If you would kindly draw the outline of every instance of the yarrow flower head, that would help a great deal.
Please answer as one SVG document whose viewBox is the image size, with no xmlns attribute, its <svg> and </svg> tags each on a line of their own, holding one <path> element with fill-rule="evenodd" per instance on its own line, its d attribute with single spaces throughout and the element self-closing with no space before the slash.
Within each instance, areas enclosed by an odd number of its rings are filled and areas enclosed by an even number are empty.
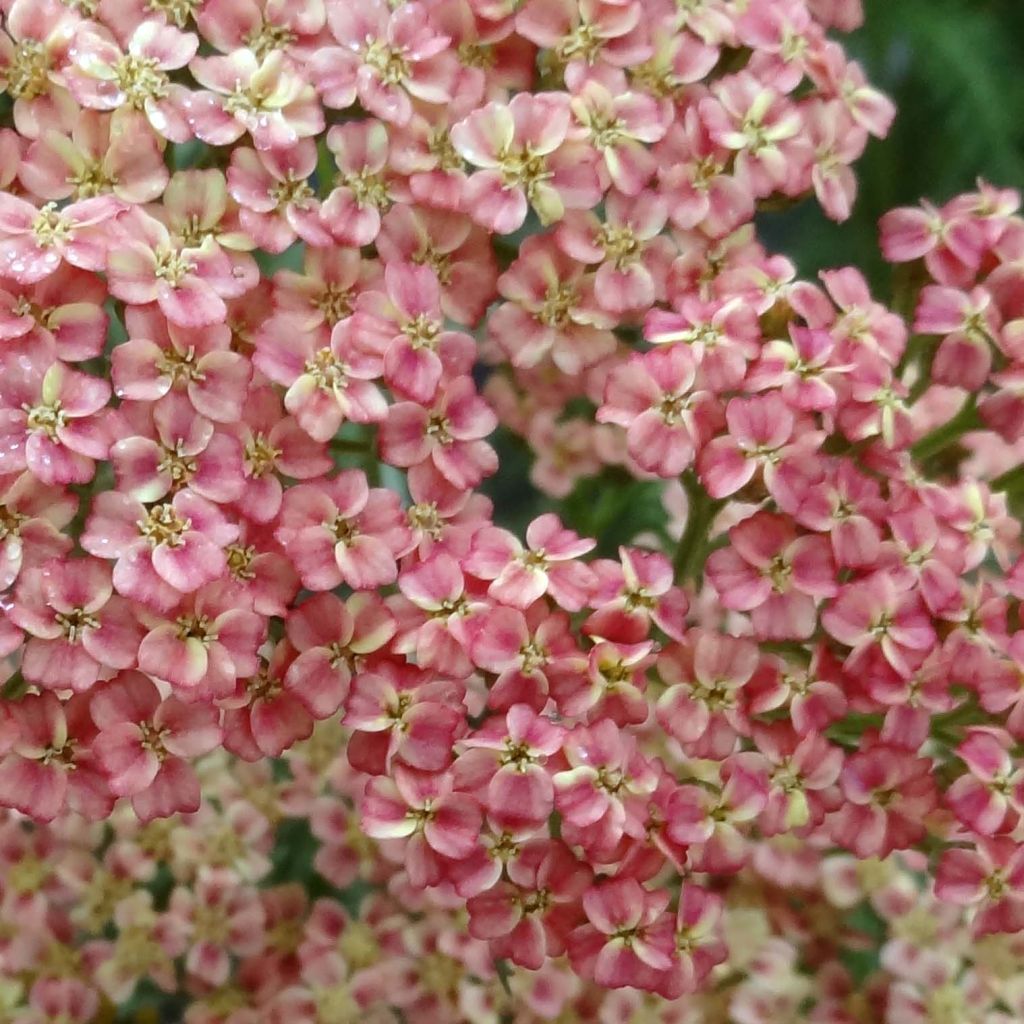
<svg viewBox="0 0 1024 1024">
<path fill-rule="evenodd" d="M 1024 433 L 1024 227 L 1017 192 L 992 187 L 881 218 L 880 251 L 898 267 L 895 296 L 875 295 L 861 269 L 838 266 L 809 279 L 767 245 L 764 214 L 806 199 L 842 222 L 858 201 L 854 163 L 895 113 L 837 39 L 863 20 L 859 0 L 3 0 L 0 33 L 0 938 L 0 1021 L 81 1024 L 144 1015 L 193 1024 L 505 1024 L 1007 1024 L 1024 1019 L 1024 658 L 1020 443 Z"/>
</svg>

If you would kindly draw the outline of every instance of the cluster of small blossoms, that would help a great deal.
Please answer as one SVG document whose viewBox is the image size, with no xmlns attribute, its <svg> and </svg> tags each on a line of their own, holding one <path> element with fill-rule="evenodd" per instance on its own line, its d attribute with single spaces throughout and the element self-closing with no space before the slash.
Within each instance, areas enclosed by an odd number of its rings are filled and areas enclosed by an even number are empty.
<svg viewBox="0 0 1024 1024">
<path fill-rule="evenodd" d="M 472 933 L 480 909 L 467 916 L 453 896 L 413 886 L 404 867 L 360 831 L 358 810 L 365 781 L 343 754 L 350 731 L 335 720 L 319 723 L 310 739 L 296 743 L 272 769 L 268 761 L 245 765 L 218 751 L 197 762 L 206 800 L 200 812 L 143 823 L 123 805 L 102 825 L 75 815 L 29 829 L 12 817 L 0 824 L 0 1018 L 13 1024 L 78 1024 L 153 1020 L 155 1011 L 183 1024 L 387 1024 L 402 1020 L 439 1024 L 1012 1024 L 1024 1015 L 1024 936 L 1003 934 L 975 935 L 971 911 L 949 894 L 972 887 L 963 873 L 928 878 L 927 856 L 915 850 L 867 859 L 829 850 L 828 840 L 777 835 L 761 841 L 747 866 L 716 878 L 712 892 L 691 878 L 681 888 L 673 918 L 690 971 L 707 975 L 700 990 L 665 999 L 628 985 L 613 990 L 579 974 L 567 957 L 551 958 L 535 970 L 510 972 L 495 962 L 491 942 Z M 552 894 L 540 914 L 544 930 L 557 928 L 570 890 L 588 889 L 574 878 L 571 855 L 536 848 L 513 862 L 514 877 Z M 595 926 L 617 916 L 642 883 L 634 879 L 584 899 Z M 641 920 L 657 914 L 648 895 Z"/>
<path fill-rule="evenodd" d="M 808 282 L 756 240 L 755 214 L 812 197 L 841 221 L 856 197 L 851 165 L 894 112 L 829 34 L 860 22 L 856 0 L 0 0 L 0 659 L 0 922 L 0 1011 L 19 1024 L 87 1023 L 155 988 L 193 1024 L 431 1020 L 773 1022 L 913 1022 L 1003 1024 L 1021 1012 L 1020 947 L 992 936 L 1024 931 L 1024 643 L 1019 512 L 1024 490 L 1024 237 L 1016 194 L 992 188 L 882 220 L 882 251 L 898 268 L 892 309 L 848 266 Z M 565 499 L 579 482 L 630 479 L 663 487 L 662 524 L 612 552 L 574 528 Z M 531 451 L 531 480 L 551 501 L 519 536 L 485 492 L 500 463 L 490 439 L 497 427 Z M 843 867 L 857 877 L 838 898 L 825 882 Z M 882 959 L 851 967 L 866 946 Z"/>
</svg>

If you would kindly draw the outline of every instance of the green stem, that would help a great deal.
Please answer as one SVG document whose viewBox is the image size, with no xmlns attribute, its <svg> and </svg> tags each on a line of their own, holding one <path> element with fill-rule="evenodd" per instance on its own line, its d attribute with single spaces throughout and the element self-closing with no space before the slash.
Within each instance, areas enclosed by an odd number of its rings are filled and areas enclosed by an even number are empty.
<svg viewBox="0 0 1024 1024">
<path fill-rule="evenodd" d="M 911 453 L 917 461 L 924 461 L 936 455 L 955 442 L 967 432 L 979 428 L 982 424 L 977 412 L 975 396 L 970 396 L 959 412 L 950 420 L 942 426 L 930 432 L 912 446 Z"/>
<path fill-rule="evenodd" d="M 694 474 L 689 471 L 680 477 L 688 496 L 688 513 L 685 529 L 676 549 L 673 561 L 676 582 L 681 582 L 699 577 L 707 547 L 708 533 L 714 517 L 721 506 L 723 501 L 712 499 L 702 487 Z"/>
<path fill-rule="evenodd" d="M 1024 485 L 1024 464 L 1013 468 L 996 477 L 990 481 L 990 486 L 993 491 L 1009 491 L 1018 489 L 1022 485 Z"/>
<path fill-rule="evenodd" d="M 0 699 L 7 701 L 16 701 L 21 699 L 28 689 L 28 685 L 19 668 L 0 687 Z"/>
</svg>

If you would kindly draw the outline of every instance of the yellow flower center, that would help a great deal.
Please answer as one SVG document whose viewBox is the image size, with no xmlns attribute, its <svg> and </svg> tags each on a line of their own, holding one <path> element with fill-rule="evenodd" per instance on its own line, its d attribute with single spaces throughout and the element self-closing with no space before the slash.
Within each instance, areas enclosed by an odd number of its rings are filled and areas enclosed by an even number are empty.
<svg viewBox="0 0 1024 1024">
<path fill-rule="evenodd" d="M 147 6 L 149 10 L 163 15 L 180 28 L 184 27 L 201 4 L 203 0 L 147 0 Z"/>
<path fill-rule="evenodd" d="M 39 211 L 33 222 L 32 229 L 33 234 L 40 248 L 48 248 L 68 240 L 72 233 L 72 225 L 62 215 L 58 210 L 55 203 L 51 202 L 44 205 Z"/>
<path fill-rule="evenodd" d="M 273 469 L 277 458 L 282 454 L 281 450 L 277 449 L 272 445 L 264 434 L 258 432 L 251 436 L 246 445 L 244 455 L 245 462 L 250 476 L 254 478 L 260 478 Z"/>
<path fill-rule="evenodd" d="M 162 504 L 153 507 L 148 511 L 144 520 L 139 521 L 137 525 L 142 535 L 147 538 L 152 546 L 163 544 L 173 547 L 179 546 L 182 542 L 182 536 L 191 524 L 190 520 L 180 518 L 171 504 Z"/>
<path fill-rule="evenodd" d="M 100 625 L 99 620 L 81 608 L 76 608 L 66 613 L 60 612 L 55 615 L 55 621 L 60 627 L 67 641 L 72 644 L 80 643 L 85 629 L 95 629 Z"/>
<path fill-rule="evenodd" d="M 32 99 L 44 94 L 49 90 L 49 82 L 50 60 L 43 43 L 32 39 L 25 39 L 16 44 L 7 73 L 7 91 L 16 99 Z"/>
<path fill-rule="evenodd" d="M 121 57 L 114 66 L 115 80 L 131 106 L 138 110 L 143 110 L 148 102 L 160 99 L 168 94 L 168 76 L 159 68 L 157 58 L 142 57 L 129 54 Z"/>
<path fill-rule="evenodd" d="M 62 410 L 60 401 L 55 400 L 54 402 L 31 407 L 24 407 L 27 414 L 27 426 L 30 431 L 45 434 L 52 440 L 56 440 L 58 430 L 67 424 L 67 413 Z"/>
</svg>

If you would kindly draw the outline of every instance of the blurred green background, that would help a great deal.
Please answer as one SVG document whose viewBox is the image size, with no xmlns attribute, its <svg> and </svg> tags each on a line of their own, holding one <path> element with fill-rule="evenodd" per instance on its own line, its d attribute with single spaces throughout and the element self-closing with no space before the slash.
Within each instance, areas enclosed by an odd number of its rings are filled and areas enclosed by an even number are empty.
<svg viewBox="0 0 1024 1024">
<path fill-rule="evenodd" d="M 899 112 L 888 139 L 873 140 L 855 168 L 860 188 L 852 217 L 841 225 L 827 220 L 811 198 L 784 212 L 759 214 L 757 223 L 767 248 L 790 256 L 803 277 L 813 277 L 820 269 L 853 264 L 863 269 L 880 301 L 890 300 L 892 268 L 880 260 L 876 226 L 881 215 L 895 206 L 913 204 L 925 196 L 940 203 L 974 186 L 979 176 L 999 185 L 1024 189 L 1024 0 L 865 0 L 865 25 L 842 40 L 849 53 L 864 66 L 869 80 L 894 100 Z M 537 494 L 527 481 L 531 457 L 521 442 L 502 431 L 497 440 L 503 471 L 484 485 L 495 502 L 498 521 L 520 531 L 533 516 L 553 508 L 576 530 L 600 539 L 598 554 L 613 555 L 619 545 L 644 532 L 660 532 L 664 522 L 657 483 L 635 481 L 622 471 L 607 469 L 597 477 L 580 481 L 568 499 L 556 503 Z"/>
</svg>

